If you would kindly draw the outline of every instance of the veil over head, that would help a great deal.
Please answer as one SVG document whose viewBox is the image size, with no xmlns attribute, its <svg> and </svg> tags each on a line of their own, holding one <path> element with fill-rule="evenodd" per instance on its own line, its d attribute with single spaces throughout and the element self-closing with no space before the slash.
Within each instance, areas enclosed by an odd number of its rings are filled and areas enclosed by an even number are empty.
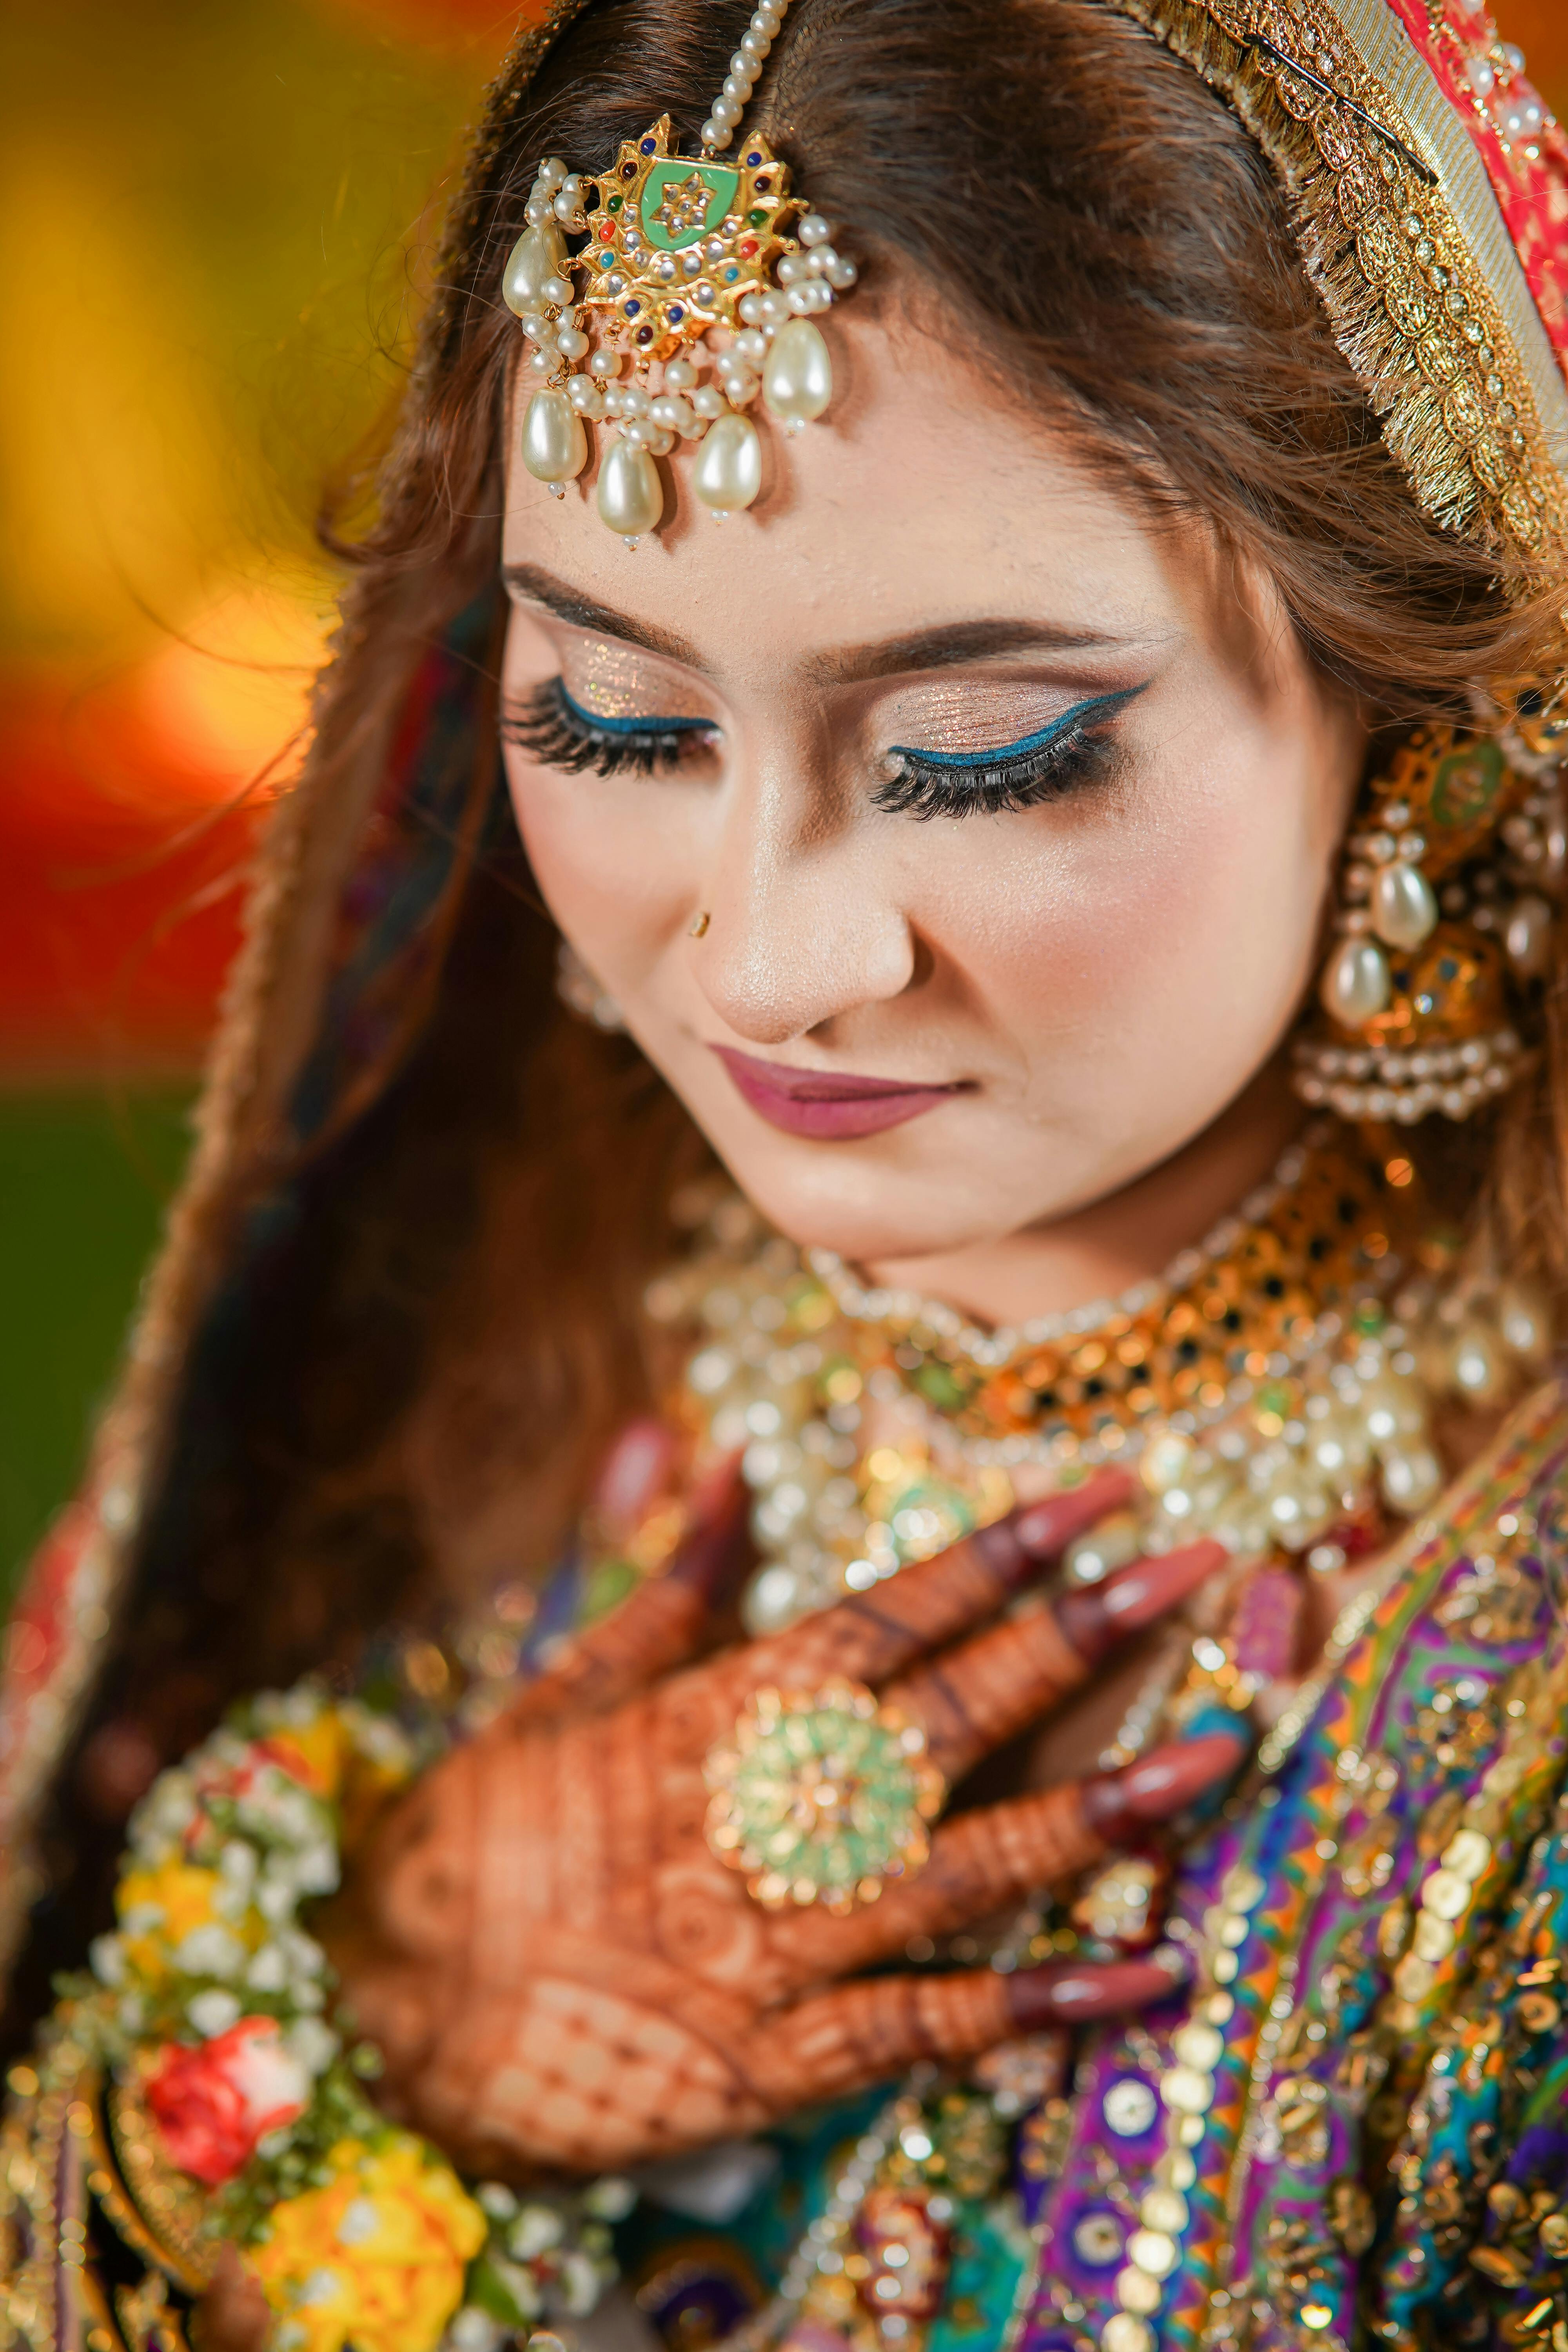
<svg viewBox="0 0 1568 2352">
<path fill-rule="evenodd" d="M 39 1885 L 35 1838 L 47 1797 L 127 1621 L 161 1604 L 199 1527 L 198 1491 L 223 1456 L 222 1367 L 247 1344 L 247 1272 L 297 1212 L 302 1169 L 360 1118 L 416 1038 L 439 995 L 461 885 L 498 804 L 493 683 L 500 622 L 494 517 L 478 522 L 434 588 L 416 572 L 349 597 L 302 775 L 273 822 L 254 880 L 247 943 L 230 986 L 199 1115 L 198 1144 L 79 1497 L 61 1516 L 35 1560 L 11 1622 L 0 1701 L 0 1952 L 14 1953 Z M 1534 593 L 1568 579 L 1568 143 L 1499 41 L 1482 0 L 1103 0 L 1185 59 L 1234 109 L 1287 191 L 1302 265 L 1423 510 L 1440 525 L 1496 552 L 1500 572 Z M 395 501 L 426 414 L 516 235 L 534 157 L 516 154 L 517 127 L 541 59 L 585 0 L 554 0 L 522 34 L 494 84 L 458 196 L 385 497 Z"/>
</svg>

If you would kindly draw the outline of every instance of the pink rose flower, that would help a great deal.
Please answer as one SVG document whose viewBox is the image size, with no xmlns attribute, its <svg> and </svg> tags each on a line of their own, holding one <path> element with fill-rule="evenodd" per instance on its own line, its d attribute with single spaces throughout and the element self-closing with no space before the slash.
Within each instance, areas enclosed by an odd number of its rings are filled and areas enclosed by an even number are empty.
<svg viewBox="0 0 1568 2352">
<path fill-rule="evenodd" d="M 249 2158 L 259 2137 L 295 2120 L 309 2104 L 312 2082 L 307 2069 L 283 2044 L 277 2019 L 250 2015 L 199 2048 L 165 2043 L 146 2084 L 145 2096 L 173 2164 L 210 2188 L 232 2179 Z"/>
</svg>

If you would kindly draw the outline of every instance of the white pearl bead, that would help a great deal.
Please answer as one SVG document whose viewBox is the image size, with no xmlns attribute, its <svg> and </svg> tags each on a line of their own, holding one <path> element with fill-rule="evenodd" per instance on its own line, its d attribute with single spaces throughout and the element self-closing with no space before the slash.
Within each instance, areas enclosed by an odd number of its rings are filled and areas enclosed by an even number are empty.
<svg viewBox="0 0 1568 2352">
<path fill-rule="evenodd" d="M 557 356 L 552 350 L 539 347 L 529 353 L 527 365 L 529 373 L 547 379 L 558 364 Z"/>
<path fill-rule="evenodd" d="M 600 385 L 590 376 L 576 374 L 570 379 L 567 385 L 567 396 L 577 412 L 586 419 L 596 420 L 605 414 L 604 395 Z"/>
<path fill-rule="evenodd" d="M 726 78 L 722 89 L 723 100 L 734 106 L 736 121 L 744 102 L 751 94 L 752 84 L 748 79 L 732 73 Z"/>
<path fill-rule="evenodd" d="M 648 435 L 647 446 L 653 456 L 661 457 L 668 455 L 674 446 L 676 436 L 672 432 L 657 427 L 650 423 L 646 428 Z"/>
<path fill-rule="evenodd" d="M 737 356 L 750 366 L 759 365 L 765 358 L 768 347 L 768 340 L 757 328 L 746 327 L 736 335 L 731 348 Z"/>
<path fill-rule="evenodd" d="M 678 358 L 668 362 L 664 368 L 664 383 L 670 392 L 679 393 L 689 391 L 698 383 L 698 370 L 689 360 Z"/>
<path fill-rule="evenodd" d="M 1352 937 L 1342 940 L 1328 961 L 1321 986 L 1321 1001 L 1332 1018 L 1350 1029 L 1361 1027 L 1386 1009 L 1392 993 L 1389 969 L 1380 948 L 1368 939 Z"/>
<path fill-rule="evenodd" d="M 1496 85 L 1496 70 L 1488 59 L 1479 57 L 1470 59 L 1466 69 L 1467 78 L 1473 91 L 1483 100 L 1489 96 Z"/>
<path fill-rule="evenodd" d="M 621 413 L 627 417 L 645 417 L 648 413 L 650 404 L 648 393 L 640 385 L 632 383 L 623 388 L 621 401 Z"/>
<path fill-rule="evenodd" d="M 1373 927 L 1379 938 L 1394 948 L 1411 950 L 1420 945 L 1431 933 L 1439 919 L 1436 902 L 1429 883 L 1417 866 L 1397 860 L 1378 868 L 1372 885 L 1370 902 Z"/>
<path fill-rule="evenodd" d="M 762 294 L 752 290 L 742 297 L 738 306 L 738 314 L 747 327 L 755 327 L 760 325 L 764 316 Z"/>
<path fill-rule="evenodd" d="M 678 394 L 664 394 L 653 401 L 650 407 L 650 419 L 658 428 L 689 436 L 695 426 L 695 414 L 689 401 Z"/>
<path fill-rule="evenodd" d="M 556 348 L 563 357 L 569 361 L 577 360 L 584 355 L 588 348 L 588 337 L 579 330 L 568 327 L 558 331 L 555 340 Z"/>
<path fill-rule="evenodd" d="M 831 401 L 833 383 L 829 351 L 819 331 L 805 320 L 793 319 L 779 330 L 773 342 L 763 372 L 763 398 L 773 414 L 788 423 L 808 422 L 819 417 Z"/>
<path fill-rule="evenodd" d="M 1400 1514 L 1409 1517 L 1427 1507 L 1441 1491 L 1444 1473 L 1430 1448 L 1416 1446 L 1406 1451 L 1391 1449 L 1383 1455 L 1380 1482 L 1384 1500 Z"/>
<path fill-rule="evenodd" d="M 568 168 L 564 161 L 559 157 L 548 157 L 540 166 L 540 178 L 555 187 L 568 177 Z"/>
<path fill-rule="evenodd" d="M 587 463 L 587 443 L 582 420 L 565 395 L 553 389 L 535 393 L 526 412 L 520 447 L 522 464 L 536 479 L 553 484 L 574 478 Z"/>
<path fill-rule="evenodd" d="M 749 26 L 746 33 L 742 35 L 740 44 L 739 54 L 759 65 L 766 57 L 772 46 L 772 37 L 760 35 Z"/>
<path fill-rule="evenodd" d="M 713 105 L 711 118 L 716 124 L 727 129 L 732 128 L 739 121 L 742 110 L 741 107 L 733 99 L 721 96 Z"/>
<path fill-rule="evenodd" d="M 570 280 L 559 273 L 559 265 L 556 272 L 546 278 L 540 289 L 540 297 L 542 301 L 557 310 L 563 310 L 571 304 L 574 297 L 574 289 Z"/>
<path fill-rule="evenodd" d="M 856 264 L 847 257 L 836 256 L 834 261 L 827 265 L 826 272 L 828 281 L 834 288 L 844 290 L 853 287 L 858 278 L 858 269 Z"/>
<path fill-rule="evenodd" d="M 1515 971 L 1524 979 L 1542 978 L 1551 964 L 1554 917 L 1550 902 L 1532 894 L 1519 900 L 1510 913 L 1504 935 L 1504 947 Z"/>
<path fill-rule="evenodd" d="M 589 362 L 589 372 L 595 376 L 612 380 L 619 374 L 622 362 L 620 354 L 612 350 L 602 348 L 595 351 Z"/>
<path fill-rule="evenodd" d="M 512 248 L 503 274 L 501 293 L 508 307 L 520 315 L 535 310 L 541 302 L 551 300 L 546 286 L 561 283 L 556 274 L 566 258 L 564 241 L 558 226 L 550 220 L 526 229 Z M 572 289 L 568 287 L 563 299 L 570 300 Z"/>
<path fill-rule="evenodd" d="M 612 383 L 604 388 L 604 406 L 606 416 L 618 419 L 623 414 L 624 387 Z"/>
<path fill-rule="evenodd" d="M 524 214 L 525 223 L 530 226 L 536 226 L 551 216 L 550 206 L 547 201 L 534 198 L 526 205 Z"/>
<path fill-rule="evenodd" d="M 596 492 L 596 509 L 606 526 L 624 537 L 635 537 L 656 528 L 663 513 L 664 497 L 662 483 L 651 457 L 622 436 L 613 440 L 600 468 Z"/>
<path fill-rule="evenodd" d="M 732 413 L 716 421 L 702 444 L 693 469 L 693 488 L 706 505 L 726 513 L 745 508 L 754 500 L 762 488 L 762 456 L 760 436 L 749 419 Z"/>
<path fill-rule="evenodd" d="M 759 388 L 759 377 L 750 368 L 739 367 L 731 372 L 725 380 L 725 393 L 731 404 L 737 408 L 745 406 L 755 397 Z"/>
<path fill-rule="evenodd" d="M 626 422 L 624 428 L 624 439 L 636 447 L 647 448 L 655 437 L 657 430 L 647 419 L 637 418 Z"/>
<path fill-rule="evenodd" d="M 731 144 L 733 133 L 731 126 L 713 121 L 704 126 L 703 142 L 716 152 L 721 152 Z"/>
<path fill-rule="evenodd" d="M 823 245 L 830 239 L 832 232 L 830 224 L 822 215 L 813 212 L 806 215 L 800 222 L 798 233 L 801 243 L 809 248 Z"/>
<path fill-rule="evenodd" d="M 779 260 L 776 273 L 779 284 L 786 288 L 802 279 L 806 273 L 807 267 L 804 257 L 787 254 Z"/>
<path fill-rule="evenodd" d="M 691 404 L 694 413 L 699 418 L 711 421 L 720 417 L 725 413 L 726 404 L 723 394 L 717 387 L 708 384 L 700 386 L 691 394 Z"/>
<path fill-rule="evenodd" d="M 789 315 L 787 302 L 783 295 L 773 290 L 769 290 L 761 297 L 761 310 L 763 323 L 776 326 L 784 323 Z"/>
</svg>

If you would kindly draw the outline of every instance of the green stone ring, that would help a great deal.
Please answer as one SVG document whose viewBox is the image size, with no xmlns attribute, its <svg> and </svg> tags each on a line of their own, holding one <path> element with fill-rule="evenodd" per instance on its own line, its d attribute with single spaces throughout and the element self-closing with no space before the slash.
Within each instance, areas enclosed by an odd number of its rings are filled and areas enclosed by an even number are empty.
<svg viewBox="0 0 1568 2352">
<path fill-rule="evenodd" d="M 760 1689 L 752 1696 L 730 1741 L 716 1746 L 706 1759 L 705 1774 L 711 1795 L 705 1829 L 710 1848 L 722 1864 L 746 1874 L 749 1894 L 768 1908 L 817 1903 L 837 1913 L 877 1899 L 887 1878 L 910 1875 L 922 1866 L 931 1850 L 926 1824 L 939 1813 L 947 1794 L 943 1776 L 926 1758 L 926 1736 L 920 1725 L 858 1683 L 835 1679 L 813 1693 Z"/>
</svg>

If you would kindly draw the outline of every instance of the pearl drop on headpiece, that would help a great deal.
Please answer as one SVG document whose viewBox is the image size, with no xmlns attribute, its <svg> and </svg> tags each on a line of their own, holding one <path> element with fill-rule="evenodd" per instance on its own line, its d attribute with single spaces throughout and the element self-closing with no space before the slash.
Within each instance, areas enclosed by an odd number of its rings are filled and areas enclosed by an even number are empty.
<svg viewBox="0 0 1568 2352">
<path fill-rule="evenodd" d="M 520 449 L 523 467 L 559 497 L 589 463 L 588 425 L 618 425 L 602 454 L 595 501 L 602 519 L 631 546 L 662 520 L 666 498 L 655 461 L 682 441 L 703 444 L 692 474 L 696 494 L 720 519 L 752 505 L 763 488 L 763 441 L 746 412 L 757 399 L 793 434 L 823 415 L 833 394 L 832 356 L 815 320 L 856 283 L 856 265 L 834 247 L 832 224 L 791 194 L 789 172 L 758 134 L 747 134 L 731 163 L 723 161 L 783 21 L 788 0 L 765 0 L 752 17 L 700 134 L 700 159 L 671 153 L 668 117 L 622 148 L 602 175 L 577 173 L 554 156 L 541 163 L 501 288 L 531 346 L 525 371 L 537 383 L 524 415 Z M 698 359 L 712 361 L 712 381 L 700 381 Z M 632 362 L 631 381 L 620 381 L 624 358 Z"/>
</svg>

